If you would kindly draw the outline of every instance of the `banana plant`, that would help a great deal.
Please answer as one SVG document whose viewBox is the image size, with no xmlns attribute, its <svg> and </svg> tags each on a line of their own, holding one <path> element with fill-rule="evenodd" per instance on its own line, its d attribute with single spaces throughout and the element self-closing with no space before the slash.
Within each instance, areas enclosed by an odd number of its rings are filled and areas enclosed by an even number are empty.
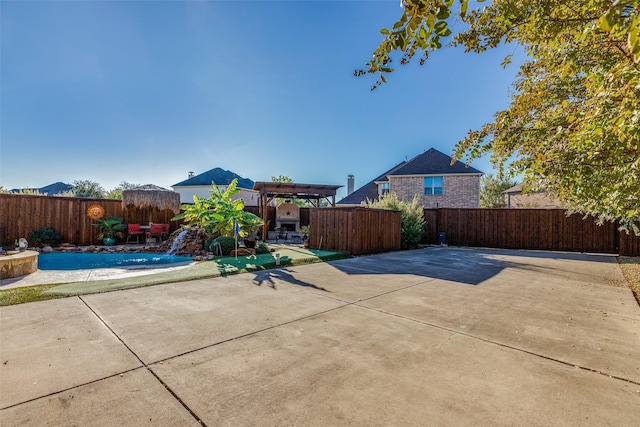
<svg viewBox="0 0 640 427">
<path fill-rule="evenodd" d="M 233 200 L 232 197 L 241 192 L 237 187 L 237 179 L 234 179 L 224 190 L 218 187 L 213 181 L 209 199 L 204 199 L 194 195 L 194 205 L 181 205 L 182 213 L 172 218 L 172 220 L 184 220 L 183 227 L 193 227 L 202 229 L 207 234 L 223 236 L 233 236 L 235 232 L 235 227 L 237 223 L 243 235 L 263 224 L 262 219 L 251 213 L 244 211 L 244 203 L 241 198 Z"/>
</svg>

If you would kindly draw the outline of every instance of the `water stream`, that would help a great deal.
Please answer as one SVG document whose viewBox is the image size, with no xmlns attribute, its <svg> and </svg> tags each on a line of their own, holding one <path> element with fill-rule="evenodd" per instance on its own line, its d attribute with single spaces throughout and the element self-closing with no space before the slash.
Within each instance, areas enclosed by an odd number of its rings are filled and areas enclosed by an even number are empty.
<svg viewBox="0 0 640 427">
<path fill-rule="evenodd" d="M 177 236 L 173 242 L 171 246 L 166 253 L 167 255 L 171 255 L 175 253 L 179 246 L 182 242 L 184 238 L 189 231 L 188 229 L 183 229 Z"/>
</svg>

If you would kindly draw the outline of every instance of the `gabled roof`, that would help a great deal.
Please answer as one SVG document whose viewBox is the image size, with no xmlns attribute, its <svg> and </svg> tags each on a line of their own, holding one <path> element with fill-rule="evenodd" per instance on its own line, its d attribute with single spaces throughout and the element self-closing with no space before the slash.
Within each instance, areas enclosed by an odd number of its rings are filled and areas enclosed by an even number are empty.
<svg viewBox="0 0 640 427">
<path fill-rule="evenodd" d="M 44 194 L 51 196 L 69 191 L 73 188 L 72 185 L 61 182 L 56 182 L 40 188 L 28 188 L 28 190 L 37 190 L 39 193 Z M 12 189 L 11 191 L 16 193 L 21 191 L 21 189 Z"/>
<path fill-rule="evenodd" d="M 357 205 L 368 199 L 370 200 L 374 200 L 378 198 L 378 187 L 376 182 L 384 181 L 388 181 L 387 176 L 407 163 L 404 161 L 377 177 L 371 181 L 340 200 L 337 204 L 342 204 Z"/>
<path fill-rule="evenodd" d="M 404 166 L 388 174 L 391 176 L 416 175 L 434 175 L 457 174 L 482 174 L 482 172 L 472 167 L 465 165 L 463 162 L 457 161 L 451 166 L 451 156 L 445 154 L 431 147 L 430 149 L 408 161 Z"/>
<path fill-rule="evenodd" d="M 225 186 L 230 184 L 234 179 L 238 178 L 238 188 L 253 189 L 254 183 L 252 180 L 242 177 L 230 171 L 219 168 L 215 168 L 173 185 L 171 187 L 194 186 L 211 186 L 212 182 L 219 186 Z"/>
<path fill-rule="evenodd" d="M 66 192 L 72 190 L 73 186 L 62 182 L 56 182 L 51 184 L 44 187 L 40 188 L 40 193 L 45 193 L 50 196 Z"/>
<path fill-rule="evenodd" d="M 523 190 L 523 183 L 519 183 L 514 186 L 502 192 L 505 193 L 521 193 Z"/>
<path fill-rule="evenodd" d="M 482 172 L 472 167 L 466 166 L 463 162 L 457 161 L 451 166 L 451 156 L 445 154 L 433 148 L 432 148 L 408 161 L 405 161 L 397 165 L 339 201 L 337 204 L 350 205 L 355 205 L 360 204 L 367 199 L 374 200 L 378 198 L 378 187 L 376 182 L 384 182 L 389 181 L 388 177 L 412 175 L 436 175 L 459 174 L 482 174 Z"/>
</svg>

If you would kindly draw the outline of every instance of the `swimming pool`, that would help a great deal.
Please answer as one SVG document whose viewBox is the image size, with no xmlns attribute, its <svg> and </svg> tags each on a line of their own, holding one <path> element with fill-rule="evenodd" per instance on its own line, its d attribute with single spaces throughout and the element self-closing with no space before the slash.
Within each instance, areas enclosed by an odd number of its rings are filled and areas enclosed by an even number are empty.
<svg viewBox="0 0 640 427">
<path fill-rule="evenodd" d="M 147 253 L 45 253 L 38 256 L 38 269 L 43 270 L 74 270 L 103 268 L 156 266 L 161 267 L 170 264 L 192 262 L 192 257 Z"/>
</svg>

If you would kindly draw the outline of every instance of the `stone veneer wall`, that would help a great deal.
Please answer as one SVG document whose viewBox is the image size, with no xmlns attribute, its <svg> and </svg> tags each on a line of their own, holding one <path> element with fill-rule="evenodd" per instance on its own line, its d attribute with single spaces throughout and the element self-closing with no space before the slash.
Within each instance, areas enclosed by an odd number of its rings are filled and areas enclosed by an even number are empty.
<svg viewBox="0 0 640 427">
<path fill-rule="evenodd" d="M 29 250 L 9 255 L 0 256 L 0 279 L 4 279 L 17 277 L 29 274 L 37 271 L 38 264 L 37 261 L 39 253 L 38 252 Z"/>
<path fill-rule="evenodd" d="M 411 201 L 416 193 L 418 194 L 421 204 L 426 208 L 480 208 L 480 175 L 443 175 L 443 195 L 424 195 L 424 176 L 412 176 L 390 177 L 390 191 L 395 192 L 401 200 Z"/>
</svg>

